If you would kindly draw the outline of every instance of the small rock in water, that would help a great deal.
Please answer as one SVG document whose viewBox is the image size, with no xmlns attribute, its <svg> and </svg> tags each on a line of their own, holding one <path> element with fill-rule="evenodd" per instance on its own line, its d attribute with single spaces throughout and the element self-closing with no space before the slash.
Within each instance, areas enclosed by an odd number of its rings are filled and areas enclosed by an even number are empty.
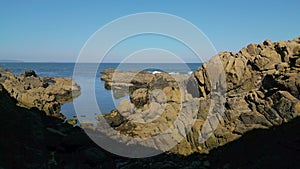
<svg viewBox="0 0 300 169">
<path fill-rule="evenodd" d="M 67 120 L 66 123 L 72 125 L 73 126 L 77 124 L 78 123 L 78 119 L 76 116 L 75 118 Z"/>
</svg>

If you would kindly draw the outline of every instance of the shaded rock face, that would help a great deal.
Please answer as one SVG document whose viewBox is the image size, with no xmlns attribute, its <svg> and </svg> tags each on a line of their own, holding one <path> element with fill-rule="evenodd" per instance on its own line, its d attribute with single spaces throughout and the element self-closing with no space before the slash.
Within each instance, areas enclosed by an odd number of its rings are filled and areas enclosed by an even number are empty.
<svg viewBox="0 0 300 169">
<path fill-rule="evenodd" d="M 15 76 L 7 70 L 2 70 L 1 74 L 0 83 L 8 92 L 13 98 L 17 100 L 19 105 L 28 108 L 37 108 L 40 110 L 44 111 L 47 115 L 61 118 L 65 118 L 60 112 L 60 108 L 62 104 L 80 95 L 80 87 L 70 78 L 65 78 L 55 77 L 57 78 L 38 77 L 36 73 L 33 70 L 25 71 L 19 76 Z"/>
<path fill-rule="evenodd" d="M 20 76 L 23 77 L 37 77 L 37 75 L 33 70 L 30 70 L 22 72 Z"/>
<path fill-rule="evenodd" d="M 113 155 L 106 152 L 99 147 L 85 134 L 83 130 L 78 127 L 74 127 L 55 117 L 46 116 L 45 113 L 35 108 L 28 109 L 26 108 L 17 106 L 18 101 L 11 97 L 9 93 L 0 85 L 0 137 L 0 168 L 9 169 L 15 169 L 19 168 L 28 169 L 38 169 L 75 168 L 84 168 L 88 169 L 97 168 L 114 168 L 115 164 Z"/>
<path fill-rule="evenodd" d="M 195 154 L 188 156 L 183 156 L 166 153 L 151 158 L 135 159 L 122 158 L 109 153 L 99 147 L 78 127 L 72 127 L 72 125 L 64 124 L 59 119 L 47 116 L 39 110 L 23 108 L 16 105 L 17 101 L 11 97 L 5 89 L 0 85 L 0 112 L 1 116 L 0 121 L 0 168 L 7 169 L 13 168 L 32 169 L 50 169 L 62 168 L 71 169 L 75 168 L 94 169 L 112 169 L 117 168 L 124 169 L 147 168 L 151 169 L 164 168 L 176 168 L 191 169 L 200 168 L 204 169 L 217 168 L 245 168 L 249 169 L 256 168 L 298 168 L 300 159 L 299 154 L 299 127 L 300 117 L 296 118 L 290 123 L 275 127 L 270 130 L 258 130 L 247 133 L 240 139 L 217 149 L 211 151 L 210 155 L 202 154 Z"/>
<path fill-rule="evenodd" d="M 196 112 L 196 118 L 190 132 L 180 134 L 186 134 L 186 137 L 181 140 L 179 144 L 169 151 L 178 154 L 187 155 L 196 152 L 206 153 L 216 147 L 221 146 L 238 138 L 247 132 L 257 128 L 265 129 L 273 126 L 280 125 L 293 119 L 299 115 L 300 100 L 300 69 L 299 65 L 300 51 L 300 37 L 293 40 L 273 43 L 267 40 L 260 44 L 251 44 L 244 48 L 236 54 L 229 52 L 221 52 L 216 56 L 221 60 L 226 78 L 226 84 L 222 83 L 211 84 L 211 78 L 222 79 L 219 77 L 212 77 L 211 73 L 214 69 L 215 63 L 213 59 L 204 64 L 195 72 L 189 77 L 182 80 L 183 84 L 187 85 L 188 91 L 197 88 L 199 94 L 195 95 L 192 93 L 184 95 L 178 89 L 179 84 L 164 74 L 148 75 L 137 78 L 134 82 L 126 83 L 133 90 L 129 92 L 130 97 L 130 101 L 121 102 L 118 108 L 114 113 L 119 112 L 117 125 L 112 126 L 118 131 L 136 137 L 145 138 L 157 135 L 161 132 L 169 128 L 178 116 L 178 110 L 185 111 L 180 108 L 192 108 L 192 112 Z M 225 109 L 223 109 L 216 103 L 211 111 L 219 116 L 210 117 L 208 113 L 212 103 L 212 98 L 218 98 L 218 95 L 224 94 L 226 98 L 220 98 L 224 104 Z M 115 71 L 111 70 L 101 78 L 112 87 L 113 81 L 111 77 Z M 124 84 L 124 79 L 128 78 L 128 72 L 122 72 L 118 78 L 119 84 Z M 197 102 L 198 107 L 194 107 L 190 105 L 185 105 L 185 101 L 192 101 Z M 204 142 L 198 139 L 206 135 L 210 135 Z M 220 93 L 214 93 L 215 89 L 225 89 Z M 178 133 L 183 129 L 180 125 L 176 125 Z M 190 82 L 190 78 L 196 79 L 196 83 Z M 205 121 L 209 118 L 209 125 L 205 125 Z M 149 117 L 147 113 L 152 111 L 156 113 L 149 113 L 153 116 Z M 135 123 L 136 121 L 144 123 L 142 125 Z M 160 108 L 166 111 L 159 112 Z M 153 106 L 154 110 L 148 109 Z M 148 102 L 152 99 L 155 102 Z M 114 120 L 111 116 L 110 121 Z M 158 92 L 154 89 L 160 89 Z"/>
</svg>

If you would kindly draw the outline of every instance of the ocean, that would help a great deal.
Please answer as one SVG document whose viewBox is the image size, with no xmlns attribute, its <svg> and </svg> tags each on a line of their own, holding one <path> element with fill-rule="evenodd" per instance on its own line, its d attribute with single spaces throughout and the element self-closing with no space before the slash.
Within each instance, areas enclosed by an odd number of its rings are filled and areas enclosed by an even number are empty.
<svg viewBox="0 0 300 169">
<path fill-rule="evenodd" d="M 178 63 L 137 63 L 128 63 L 124 64 L 114 63 L 102 63 L 98 65 L 93 63 L 81 63 L 79 67 L 84 67 L 76 77 L 82 83 L 78 85 L 80 85 L 82 89 L 92 87 L 90 86 L 95 86 L 95 93 L 96 99 L 95 99 L 102 114 L 106 114 L 115 108 L 122 99 L 128 99 L 128 97 L 114 99 L 111 91 L 104 88 L 104 82 L 100 80 L 101 74 L 100 72 L 108 68 L 117 68 L 123 70 L 143 70 L 148 71 L 152 73 L 167 72 L 171 74 L 181 74 L 190 73 L 196 70 L 202 63 L 188 63 L 184 64 Z M 6 68 L 16 75 L 18 75 L 24 71 L 32 69 L 36 72 L 38 76 L 43 77 L 66 77 L 73 78 L 75 63 L 26 63 L 0 63 L 0 68 Z M 75 99 L 76 103 L 80 103 L 81 106 L 79 110 L 75 111 L 74 105 L 73 101 L 66 103 L 62 106 L 61 111 L 68 119 L 72 118 L 78 115 L 83 116 L 87 116 L 88 121 L 88 115 L 85 115 L 85 111 L 88 113 L 92 95 L 88 93 L 83 93 L 79 97 Z M 94 69 L 95 65 L 97 67 L 97 71 L 96 76 L 92 76 Z"/>
</svg>

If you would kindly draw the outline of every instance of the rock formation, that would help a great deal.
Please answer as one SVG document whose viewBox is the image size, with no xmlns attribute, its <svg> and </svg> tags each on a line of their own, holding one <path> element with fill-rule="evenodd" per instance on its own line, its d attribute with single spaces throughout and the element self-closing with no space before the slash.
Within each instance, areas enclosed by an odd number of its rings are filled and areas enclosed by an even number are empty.
<svg viewBox="0 0 300 169">
<path fill-rule="evenodd" d="M 45 112 L 47 115 L 61 118 L 65 118 L 60 112 L 60 108 L 62 104 L 80 95 L 80 87 L 70 78 L 64 78 L 58 77 L 54 78 L 46 77 L 38 77 L 36 73 L 33 70 L 25 71 L 19 76 L 16 76 L 9 72 L 9 70 L 1 69 L 0 72 L 1 76 L 0 79 L 0 83 L 8 92 L 12 97 L 18 101 L 18 105 L 28 108 L 32 108 L 34 107 Z"/>
<path fill-rule="evenodd" d="M 170 151 L 177 154 L 167 152 L 154 157 L 139 159 L 130 159 L 117 156 L 102 149 L 89 139 L 82 129 L 73 126 L 76 122 L 69 121 L 70 125 L 55 117 L 48 116 L 35 104 L 29 104 L 33 108 L 25 107 L 17 94 L 11 90 L 19 92 L 25 90 L 26 94 L 30 94 L 29 90 L 35 89 L 37 95 L 41 87 L 45 90 L 52 85 L 62 84 L 58 81 L 54 84 L 52 78 L 40 78 L 32 71 L 23 72 L 22 77 L 16 77 L 4 69 L 0 69 L 0 153 L 0 169 L 21 168 L 31 169 L 78 168 L 92 169 L 97 168 L 109 169 L 116 168 L 124 169 L 147 168 L 151 169 L 162 168 L 179 168 L 188 169 L 201 168 L 205 169 L 216 168 L 230 169 L 235 168 L 299 168 L 300 125 L 299 108 L 299 71 L 300 37 L 290 41 L 272 43 L 268 41 L 258 45 L 250 45 L 236 54 L 225 52 L 219 54 L 225 70 L 227 84 L 224 103 L 225 107 L 220 123 L 209 139 L 202 143 L 198 142 L 199 136 L 210 129 L 200 130 L 205 126 L 203 121 L 207 116 L 207 110 L 211 103 L 210 98 L 214 97 L 216 86 L 210 84 L 208 71 L 211 62 L 206 63 L 190 76 L 175 78 L 165 73 L 150 76 L 154 79 L 142 86 L 134 87 L 129 91 L 130 99 L 122 101 L 117 109 L 104 116 L 108 123 L 117 131 L 123 134 L 129 134 L 133 137 L 146 137 L 160 133 L 153 129 L 162 129 L 171 126 L 174 119 L 178 118 L 179 105 L 183 108 L 183 112 L 194 112 L 186 109 L 194 109 L 193 104 L 198 105 L 196 111 L 196 120 L 191 130 L 183 140 Z M 56 92 L 55 101 L 63 102 L 68 98 L 66 92 Z M 210 154 L 201 154 L 197 153 L 187 156 L 177 155 L 180 154 L 186 155 L 194 152 L 206 152 Z M 188 93 L 180 91 L 181 85 L 186 85 Z M 141 124 L 148 125 L 145 132 L 141 132 Z M 279 54 L 281 60 L 270 58 Z M 184 133 L 179 125 L 177 125 L 178 131 Z M 223 84 L 218 84 L 218 88 L 223 88 Z M 161 122 L 166 124 L 157 125 L 157 121 Z M 13 86 L 4 88 L 4 84 Z M 39 93 L 43 98 L 47 94 Z M 154 110 L 165 110 L 158 113 Z M 160 109 L 163 105 L 167 109 Z"/>
<path fill-rule="evenodd" d="M 130 96 L 130 101 L 123 100 L 116 110 L 112 111 L 112 114 L 106 115 L 107 120 L 115 130 L 123 134 L 139 138 L 146 138 L 157 135 L 169 128 L 173 128 L 178 132 L 173 136 L 182 135 L 186 135 L 179 144 L 170 150 L 172 152 L 176 154 L 188 155 L 195 152 L 207 153 L 212 149 L 221 146 L 238 138 L 244 134 L 254 129 L 265 129 L 285 123 L 300 115 L 300 37 L 293 40 L 273 43 L 267 40 L 260 44 L 250 44 L 237 53 L 227 52 L 222 52 L 212 59 L 200 67 L 189 77 L 182 78 L 179 80 L 165 73 L 158 74 L 136 73 L 124 72 L 118 73 L 111 69 L 105 72 L 101 79 L 105 81 L 108 86 L 114 86 L 115 81 L 117 86 L 123 85 L 131 88 L 128 93 Z M 226 84 L 219 83 L 211 84 L 211 74 L 210 69 L 215 66 L 215 59 L 220 59 L 223 67 L 226 79 Z M 184 125 L 173 125 L 180 111 L 193 113 L 185 116 L 196 116 L 195 121 L 191 129 L 188 133 L 184 132 Z M 211 117 L 208 112 L 214 98 L 220 98 L 220 103 L 213 105 L 212 113 L 219 115 Z M 195 91 L 195 87 L 199 93 L 191 92 L 183 92 L 179 90 L 181 84 L 187 85 L 187 90 L 191 90 Z M 218 88 L 224 88 L 224 93 L 217 93 L 213 91 Z M 224 104 L 224 111 L 217 107 Z M 203 137 L 207 139 L 203 142 L 199 139 Z M 224 94 L 224 99 L 218 96 Z M 208 118 L 208 124 L 204 123 Z M 130 76 L 127 74 L 135 74 Z M 196 79 L 196 83 L 192 79 Z M 117 121 L 112 117 L 116 117 Z M 160 112 L 157 110 L 164 110 Z"/>
<path fill-rule="evenodd" d="M 111 68 L 105 70 L 100 73 L 104 74 L 101 76 L 101 80 L 105 81 L 105 88 L 110 90 L 112 89 L 114 97 L 116 98 L 120 98 L 125 96 L 129 94 L 130 93 L 129 91 L 133 90 L 140 87 L 147 86 L 148 83 L 153 79 L 154 75 L 148 72 L 144 71 L 124 71 L 116 70 Z"/>
<path fill-rule="evenodd" d="M 213 133 L 212 137 L 205 142 L 205 145 L 202 145 L 202 150 L 208 149 L 223 145 L 241 136 L 245 133 L 258 128 L 267 128 L 287 122 L 300 115 L 299 101 L 300 97 L 300 68 L 296 63 L 300 58 L 300 37 L 290 41 L 271 43 L 268 39 L 261 44 L 251 44 L 244 48 L 236 54 L 229 52 L 224 52 L 217 54 L 222 61 L 226 75 L 226 82 L 227 86 L 225 107 L 226 107 L 223 118 L 218 127 Z M 201 81 L 208 81 L 205 75 L 205 67 L 202 66 L 194 75 L 198 79 L 200 87 L 208 88 Z M 210 89 L 202 91 L 204 95 L 209 95 Z M 190 132 L 190 137 L 193 138 L 194 133 Z M 195 147 L 200 145 L 192 145 L 195 152 Z"/>
</svg>

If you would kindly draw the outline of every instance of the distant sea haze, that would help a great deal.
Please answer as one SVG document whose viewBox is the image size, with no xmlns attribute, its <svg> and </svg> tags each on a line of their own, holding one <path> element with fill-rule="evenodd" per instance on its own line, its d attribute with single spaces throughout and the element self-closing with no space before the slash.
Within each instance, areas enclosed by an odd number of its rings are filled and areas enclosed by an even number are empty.
<svg viewBox="0 0 300 169">
<path fill-rule="evenodd" d="M 22 63 L 25 61 L 17 60 L 0 60 L 0 63 Z"/>
<path fill-rule="evenodd" d="M 154 73 L 167 72 L 171 74 L 191 74 L 192 72 L 197 70 L 197 68 L 201 66 L 201 63 L 188 63 L 184 64 L 174 63 L 128 63 L 124 64 L 114 63 L 101 63 L 98 68 L 96 77 L 92 77 L 93 72 L 92 67 L 95 67 L 95 63 L 79 63 L 86 68 L 79 75 L 86 84 L 78 84 L 83 87 L 92 86 L 95 80 L 95 93 L 97 102 L 102 113 L 108 113 L 115 108 L 118 104 L 123 98 L 117 99 L 113 99 L 112 92 L 104 88 L 104 82 L 100 80 L 100 72 L 105 69 L 112 68 L 124 70 L 141 70 L 148 71 Z M 39 63 L 17 62 L 5 60 L 4 62 L 0 62 L 0 68 L 6 68 L 10 70 L 14 74 L 18 75 L 24 71 L 31 69 L 35 71 L 39 76 L 44 77 L 67 77 L 72 78 L 74 69 L 75 63 Z M 61 110 L 64 115 L 69 119 L 76 115 L 73 103 L 71 102 L 63 105 Z M 82 96 L 79 96 L 77 101 L 82 103 L 87 106 L 91 103 L 86 102 L 91 98 L 86 98 Z"/>
</svg>

